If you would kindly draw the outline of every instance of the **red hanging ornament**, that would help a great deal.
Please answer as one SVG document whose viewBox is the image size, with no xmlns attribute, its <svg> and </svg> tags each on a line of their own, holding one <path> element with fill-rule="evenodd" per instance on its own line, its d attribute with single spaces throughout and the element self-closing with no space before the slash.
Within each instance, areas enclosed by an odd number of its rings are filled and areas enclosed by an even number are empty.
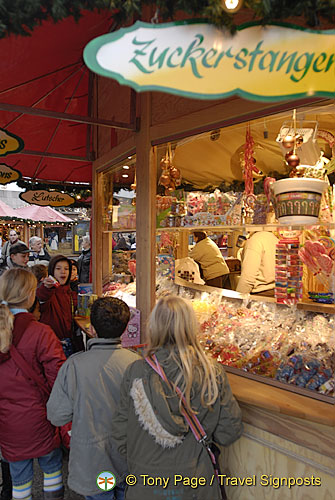
<svg viewBox="0 0 335 500">
<path fill-rule="evenodd" d="M 293 152 L 289 152 L 285 157 L 286 161 L 287 161 L 288 165 L 294 168 L 298 166 L 300 163 L 300 159 L 298 155 Z"/>
<path fill-rule="evenodd" d="M 253 177 L 253 172 L 259 171 L 258 170 L 255 165 L 255 160 L 253 156 L 254 152 L 254 141 L 251 135 L 250 129 L 250 125 L 248 123 L 246 134 L 246 142 L 244 146 L 244 167 L 243 176 L 245 183 L 245 191 L 246 195 L 253 194 L 254 190 Z"/>
</svg>

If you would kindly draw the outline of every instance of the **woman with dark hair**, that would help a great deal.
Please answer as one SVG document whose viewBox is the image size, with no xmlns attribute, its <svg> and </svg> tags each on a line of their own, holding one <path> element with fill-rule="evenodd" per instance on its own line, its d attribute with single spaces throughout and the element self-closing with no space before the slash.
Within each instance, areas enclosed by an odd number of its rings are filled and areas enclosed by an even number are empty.
<svg viewBox="0 0 335 500">
<path fill-rule="evenodd" d="M 23 499 L 32 500 L 33 461 L 36 457 L 44 474 L 43 487 L 43 499 L 62 500 L 64 491 L 62 477 L 62 455 L 58 433 L 48 420 L 46 414 L 46 402 L 58 372 L 65 359 L 61 344 L 50 327 L 37 322 L 33 315 L 28 312 L 34 302 L 37 283 L 35 276 L 27 270 L 18 268 L 5 271 L 0 280 L 0 398 L 1 402 L 0 421 L 0 445 L 3 456 L 9 465 L 13 486 L 13 494 L 6 497 L 15 500 Z"/>
<path fill-rule="evenodd" d="M 71 261 L 66 257 L 62 255 L 57 255 L 52 258 L 49 263 L 48 270 L 49 275 L 42 282 L 38 288 L 36 293 L 41 305 L 41 322 L 50 325 L 62 343 L 64 351 L 67 357 L 71 355 L 74 351 L 74 329 L 73 322 L 74 314 L 77 304 L 77 294 L 70 289 L 70 281 L 72 266 Z"/>
<path fill-rule="evenodd" d="M 218 247 L 207 235 L 205 231 L 194 231 L 193 236 L 196 243 L 188 255 L 199 264 L 201 276 L 205 281 L 205 285 L 222 288 L 229 288 L 229 269 Z"/>
</svg>

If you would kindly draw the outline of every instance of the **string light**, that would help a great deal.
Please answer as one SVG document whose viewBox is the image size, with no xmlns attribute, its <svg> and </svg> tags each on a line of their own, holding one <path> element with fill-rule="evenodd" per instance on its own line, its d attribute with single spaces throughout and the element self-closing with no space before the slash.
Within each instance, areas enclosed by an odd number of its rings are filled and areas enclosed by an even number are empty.
<svg viewBox="0 0 335 500">
<path fill-rule="evenodd" d="M 242 7 L 243 1 L 244 0 L 222 0 L 222 6 L 225 11 L 232 14 L 237 12 Z"/>
</svg>

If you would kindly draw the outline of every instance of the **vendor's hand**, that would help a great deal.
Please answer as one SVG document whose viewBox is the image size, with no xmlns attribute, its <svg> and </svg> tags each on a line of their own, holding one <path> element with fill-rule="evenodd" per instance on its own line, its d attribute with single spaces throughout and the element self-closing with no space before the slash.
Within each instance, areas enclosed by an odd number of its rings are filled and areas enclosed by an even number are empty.
<svg viewBox="0 0 335 500">
<path fill-rule="evenodd" d="M 55 286 L 56 279 L 51 276 L 46 276 L 48 277 L 44 278 L 43 283 L 46 288 L 51 288 Z"/>
</svg>

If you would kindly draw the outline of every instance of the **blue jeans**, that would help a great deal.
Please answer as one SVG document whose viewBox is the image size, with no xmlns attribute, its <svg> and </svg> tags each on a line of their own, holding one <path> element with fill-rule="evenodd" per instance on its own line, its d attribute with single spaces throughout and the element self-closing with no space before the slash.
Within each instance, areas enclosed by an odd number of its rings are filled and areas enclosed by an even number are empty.
<svg viewBox="0 0 335 500">
<path fill-rule="evenodd" d="M 10 471 L 12 479 L 13 485 L 18 486 L 25 484 L 33 479 L 33 458 L 14 462 L 9 462 L 10 467 Z M 53 450 L 49 453 L 43 456 L 37 458 L 40 466 L 43 472 L 50 474 L 62 469 L 62 453 L 60 448 L 58 448 Z"/>
<path fill-rule="evenodd" d="M 126 484 L 125 482 L 121 482 L 112 490 L 93 495 L 94 496 L 85 496 L 86 500 L 124 500 L 125 490 Z"/>
</svg>

